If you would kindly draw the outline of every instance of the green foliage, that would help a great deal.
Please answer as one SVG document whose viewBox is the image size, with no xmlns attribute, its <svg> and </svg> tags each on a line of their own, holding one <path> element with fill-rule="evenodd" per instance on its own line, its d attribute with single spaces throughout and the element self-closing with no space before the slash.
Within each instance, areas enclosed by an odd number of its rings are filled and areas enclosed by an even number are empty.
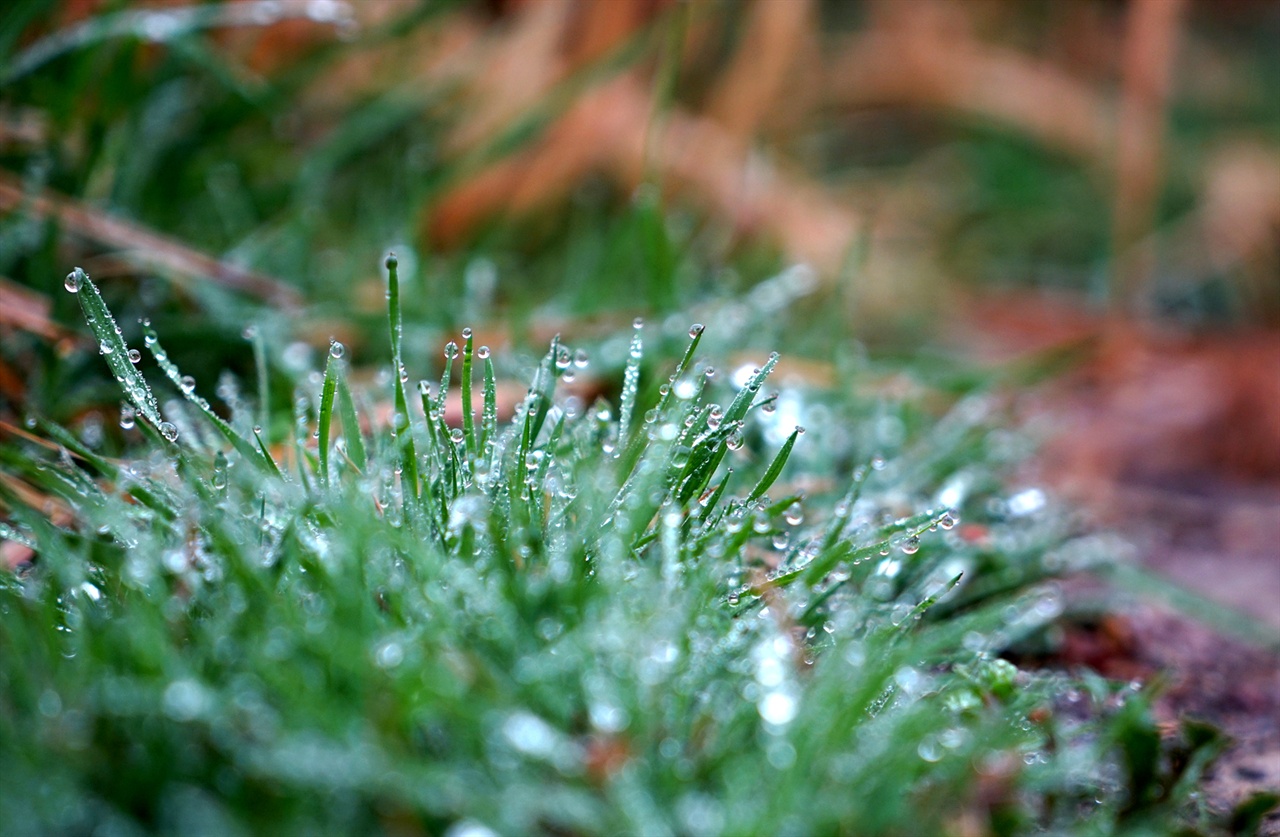
<svg viewBox="0 0 1280 837">
<path fill-rule="evenodd" d="M 36 550 L 33 566 L 0 577 L 0 820 L 12 834 L 84 832 L 335 833 L 801 833 L 924 834 L 976 826 L 997 833 L 1166 831 L 1187 823 L 1186 797 L 1217 738 L 1196 727 L 1174 751 L 1161 744 L 1140 696 L 1115 687 L 1018 670 L 998 653 L 1053 620 L 1059 607 L 1045 579 L 1083 551 L 1058 516 L 999 505 L 984 414 L 965 401 L 937 425 L 870 403 L 848 435 L 782 425 L 798 407 L 795 393 L 761 394 L 777 356 L 755 371 L 715 376 L 694 354 L 704 330 L 698 325 L 673 374 L 655 389 L 644 364 L 640 323 L 631 340 L 618 420 L 607 403 L 583 404 L 556 386 L 581 360 L 555 340 L 510 422 L 498 423 L 490 352 L 465 336 L 461 379 L 470 388 L 475 356 L 485 360 L 482 418 L 453 429 L 442 418 L 449 371 L 437 391 L 422 384 L 421 411 L 406 398 L 395 265 L 389 260 L 393 373 L 377 399 L 393 403 L 390 428 L 358 415 L 341 347 L 331 346 L 324 373 L 298 377 L 292 437 L 276 447 L 237 398 L 224 421 L 146 335 L 162 373 L 185 395 L 145 420 L 177 432 L 145 435 L 127 462 L 106 460 L 53 423 L 40 430 L 67 453 L 52 460 L 35 447 L 0 448 L 3 470 L 72 511 L 69 522 L 55 522 L 2 482 L 0 496 L 13 518 L 0 535 Z M 841 473 L 832 460 L 862 461 L 832 496 L 801 496 L 802 475 Z M 114 339 L 96 290 L 81 273 L 77 290 L 99 338 Z M 136 405 L 155 402 L 140 372 L 111 362 L 124 343 L 105 354 Z M 901 431 L 889 458 L 859 447 L 866 438 L 880 446 L 892 417 Z M 1238 825 L 1261 815 L 1242 808 Z"/>
</svg>

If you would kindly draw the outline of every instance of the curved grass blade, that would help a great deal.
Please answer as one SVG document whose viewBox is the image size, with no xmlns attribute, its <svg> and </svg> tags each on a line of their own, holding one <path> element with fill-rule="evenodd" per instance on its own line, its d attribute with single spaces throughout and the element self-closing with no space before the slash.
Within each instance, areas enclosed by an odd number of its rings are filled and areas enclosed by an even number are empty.
<svg viewBox="0 0 1280 837">
<path fill-rule="evenodd" d="M 746 502 L 749 504 L 759 499 L 776 480 L 785 465 L 799 435 L 805 433 L 804 428 L 797 427 L 784 443 L 765 472 L 747 497 Z"/>
<path fill-rule="evenodd" d="M 261 454 L 245 439 L 213 410 L 208 401 L 195 393 L 194 388 L 190 381 L 184 381 L 181 373 L 158 341 L 158 337 L 153 329 L 147 327 L 145 331 L 145 343 L 166 377 L 177 387 L 187 401 L 196 406 L 232 446 L 245 460 L 257 462 L 268 470 L 278 474 L 279 470 L 274 461 L 264 450 Z"/>
<path fill-rule="evenodd" d="M 163 422 L 155 396 L 139 370 L 133 364 L 129 350 L 114 319 L 96 287 L 80 267 L 76 267 L 67 277 L 65 287 L 76 293 L 87 322 L 99 342 L 99 353 L 104 357 L 128 399 L 146 421 L 159 431 Z"/>
</svg>

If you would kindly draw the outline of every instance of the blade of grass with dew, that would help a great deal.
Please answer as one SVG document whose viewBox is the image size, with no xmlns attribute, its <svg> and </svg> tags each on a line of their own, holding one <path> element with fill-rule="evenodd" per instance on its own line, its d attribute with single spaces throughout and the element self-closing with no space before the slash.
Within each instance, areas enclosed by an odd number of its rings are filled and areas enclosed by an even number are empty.
<svg viewBox="0 0 1280 837">
<path fill-rule="evenodd" d="M 631 423 L 638 397 L 640 366 L 643 355 L 643 344 L 642 335 L 643 321 L 638 317 L 634 324 L 634 331 L 629 345 L 628 356 L 624 373 L 624 379 L 619 404 L 619 414 L 616 446 L 619 456 L 630 442 Z"/>
<path fill-rule="evenodd" d="M 445 357 L 445 362 L 435 400 L 431 407 L 443 416 L 451 383 L 452 369 L 454 361 L 458 354 L 457 343 L 451 340 L 446 343 L 444 351 Z"/>
<path fill-rule="evenodd" d="M 121 332 L 95 285 L 81 268 L 77 267 L 67 275 L 64 286 L 68 291 L 76 294 L 87 322 L 99 342 L 99 353 L 104 357 L 129 401 L 150 425 L 171 441 L 168 434 L 171 425 L 164 421 L 153 393 L 141 373 L 134 364 L 134 358 L 140 356 L 135 350 L 131 351 L 123 339 Z"/>
<path fill-rule="evenodd" d="M 385 265 L 388 275 L 388 310 L 389 328 L 392 352 L 394 399 L 393 433 L 399 450 L 402 477 L 401 486 L 407 489 L 406 495 L 416 504 L 419 490 L 419 475 L 415 445 L 412 437 L 410 415 L 404 385 L 407 375 L 403 362 L 402 347 L 403 333 L 398 272 L 398 260 L 393 252 L 385 258 Z"/>
<path fill-rule="evenodd" d="M 473 459 L 479 452 L 476 435 L 472 401 L 472 374 L 474 339 L 471 328 L 465 328 L 463 332 L 464 342 L 462 350 L 461 394 L 462 404 L 462 418 L 464 435 L 468 457 Z"/>
<path fill-rule="evenodd" d="M 194 381 L 185 378 L 160 344 L 154 330 L 149 325 L 145 330 L 145 343 L 159 366 L 166 376 L 179 390 L 187 401 L 195 406 L 246 461 L 254 462 L 268 470 L 278 472 L 274 462 L 269 456 L 264 459 L 254 447 L 214 411 L 208 401 L 195 393 Z"/>
<path fill-rule="evenodd" d="M 476 354 L 484 360 L 484 385 L 481 430 L 481 442 L 483 447 L 487 448 L 489 444 L 495 440 L 497 429 L 496 378 L 494 366 L 487 346 L 482 346 Z M 487 450 L 483 452 L 487 457 Z M 489 467 L 493 467 L 491 462 Z"/>
<path fill-rule="evenodd" d="M 329 483 L 329 440 L 336 389 L 337 373 L 334 368 L 340 363 L 343 350 L 341 343 L 335 341 L 331 342 L 326 365 L 317 424 L 318 460 L 321 484 L 328 487 Z"/>
</svg>

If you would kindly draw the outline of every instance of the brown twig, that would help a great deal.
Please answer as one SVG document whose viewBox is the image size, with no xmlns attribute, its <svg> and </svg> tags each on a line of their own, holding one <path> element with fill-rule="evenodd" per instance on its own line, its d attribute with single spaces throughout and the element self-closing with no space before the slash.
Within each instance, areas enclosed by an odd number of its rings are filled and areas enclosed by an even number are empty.
<svg viewBox="0 0 1280 837">
<path fill-rule="evenodd" d="M 137 265 L 167 273 L 208 279 L 231 289 L 254 296 L 288 309 L 299 308 L 302 298 L 297 290 L 269 276 L 222 261 L 139 225 L 116 218 L 78 201 L 48 192 L 32 193 L 25 190 L 20 180 L 9 173 L 0 173 L 0 212 L 10 213 L 25 212 L 40 218 L 53 218 L 64 228 L 75 234 L 104 245 L 121 248 L 120 255 Z"/>
</svg>

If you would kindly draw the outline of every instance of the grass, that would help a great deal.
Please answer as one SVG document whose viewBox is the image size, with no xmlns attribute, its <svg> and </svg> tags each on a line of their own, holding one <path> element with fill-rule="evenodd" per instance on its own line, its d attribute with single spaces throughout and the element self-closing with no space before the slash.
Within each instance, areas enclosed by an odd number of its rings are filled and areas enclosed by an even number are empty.
<svg viewBox="0 0 1280 837">
<path fill-rule="evenodd" d="M 1195 722 L 1162 732 L 1149 712 L 1154 691 L 1080 672 L 1017 670 L 1008 652 L 1036 644 L 1061 615 L 1056 576 L 1094 566 L 1140 590 L 1153 586 L 1051 502 L 1022 503 L 1007 474 L 1025 451 L 984 394 L 990 379 L 922 355 L 914 337 L 868 316 L 909 360 L 871 360 L 846 334 L 862 278 L 823 292 L 766 239 L 736 240 L 717 220 L 588 178 L 555 210 L 483 225 L 451 252 L 433 252 L 421 227 L 433 202 L 485 160 L 524 148 L 581 89 L 627 65 L 658 64 L 659 106 L 695 107 L 716 66 L 677 68 L 668 34 L 651 32 L 566 81 L 515 123 L 459 159 L 445 150 L 469 99 L 391 68 L 378 88 L 317 98 L 334 68 L 450 21 L 447 2 L 292 52 L 272 71 L 222 39 L 308 5 L 257 3 L 155 14 L 121 7 L 68 26 L 55 0 L 26 0 L 0 26 L 2 171 L 28 195 L 47 189 L 297 287 L 309 308 L 279 313 L 130 245 L 18 209 L 0 218 L 0 273 L 53 302 L 47 318 L 83 341 L 5 332 L 0 370 L 22 370 L 21 394 L 0 393 L 0 549 L 31 559 L 0 580 L 0 834 L 595 834 L 1248 833 L 1276 800 L 1260 794 L 1226 815 L 1207 810 L 1196 786 L 1223 737 Z M 881 161 L 868 131 L 833 128 L 808 168 L 882 188 L 942 151 L 964 165 L 939 182 L 953 211 L 939 228 L 940 257 L 964 278 L 1089 287 L 1107 256 L 1106 184 L 1012 131 L 937 119 L 890 135 Z M 1171 149 L 1205 148 L 1224 118 L 1216 101 L 1177 110 Z M 796 383 L 784 364 L 798 355 L 829 361 L 838 389 Z M 1165 597 L 1248 636 L 1239 619 L 1168 588 Z M 930 386 L 927 398 L 866 395 L 885 380 Z M 1239 52 L 1246 78 L 1267 55 L 1263 26 Z M 528 394 L 512 416 L 499 401 L 499 381 L 527 380 Z M 371 254 L 394 244 L 384 312 Z M 525 354 L 545 320 L 564 322 L 564 336 Z M 1173 198 L 1199 176 L 1191 165 L 1174 173 Z M 861 14 L 856 4 L 823 4 L 823 14 Z M 1273 129 L 1274 109 L 1241 120 Z"/>
<path fill-rule="evenodd" d="M 1192 722 L 1171 738 L 1157 732 L 1144 691 L 1088 676 L 1018 670 L 999 654 L 1052 622 L 1061 609 L 1050 579 L 1088 551 L 1061 514 L 1000 509 L 1000 463 L 984 413 L 965 400 L 932 427 L 916 421 L 893 448 L 879 447 L 886 422 L 909 426 L 888 402 L 874 404 L 842 442 L 831 426 L 777 426 L 794 412 L 793 394 L 763 391 L 778 356 L 740 377 L 714 373 L 698 355 L 705 328 L 694 326 L 670 377 L 646 366 L 644 323 L 632 331 L 618 403 L 585 403 L 557 387 L 583 360 L 557 340 L 532 372 L 527 396 L 507 423 L 496 419 L 494 358 L 469 335 L 446 351 L 444 379 L 414 403 L 402 358 L 401 291 L 394 257 L 387 259 L 390 346 L 396 373 L 381 390 L 352 390 L 342 344 L 332 344 L 323 369 L 296 377 L 292 427 L 257 427 L 259 411 L 222 385 L 223 420 L 145 326 L 143 343 L 178 398 L 160 403 L 92 281 L 77 268 L 67 281 L 129 405 L 130 456 L 110 460 L 55 423 L 39 421 L 33 443 L 3 447 L 5 537 L 34 550 L 33 563 L 0 579 L 0 759 L 6 766 L 0 809 L 7 833 L 443 833 L 641 834 L 844 833 L 1227 833 L 1233 825 L 1198 808 L 1191 792 L 1222 737 Z M 480 377 L 480 415 L 452 428 L 441 418 L 454 360 L 460 362 L 464 404 Z M 858 461 L 840 482 L 805 490 L 808 457 Z M 374 420 L 376 402 L 393 404 L 390 422 Z M 1242 806 L 1236 827 L 1262 815 Z"/>
</svg>

